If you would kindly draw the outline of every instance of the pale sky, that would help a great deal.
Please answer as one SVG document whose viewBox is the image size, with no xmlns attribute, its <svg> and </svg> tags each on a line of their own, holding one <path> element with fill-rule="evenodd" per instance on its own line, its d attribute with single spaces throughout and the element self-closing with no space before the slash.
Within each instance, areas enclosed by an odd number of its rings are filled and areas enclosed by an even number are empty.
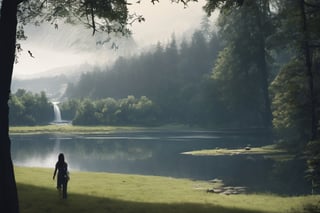
<svg viewBox="0 0 320 213">
<path fill-rule="evenodd" d="M 182 33 L 191 29 L 199 27 L 202 17 L 206 15 L 202 8 L 206 1 L 201 0 L 196 3 L 189 3 L 188 7 L 184 8 L 183 4 L 171 3 L 171 0 L 163 0 L 158 3 L 154 5 L 148 0 L 142 0 L 141 4 L 136 4 L 132 6 L 132 11 L 136 11 L 138 14 L 142 14 L 146 19 L 146 21 L 139 24 L 134 24 L 133 28 L 133 32 L 134 36 L 139 43 L 145 42 L 145 38 L 150 38 L 151 42 L 158 41 L 164 41 L 170 38 L 173 32 L 178 36 Z"/>
<path fill-rule="evenodd" d="M 92 38 L 91 31 L 84 29 L 79 30 L 80 27 L 71 27 L 73 26 L 62 27 L 56 30 L 51 26 L 35 27 L 32 26 L 25 30 L 28 37 L 27 41 L 21 41 L 22 47 L 24 51 L 19 55 L 19 63 L 15 65 L 14 72 L 14 76 L 19 78 L 37 75 L 53 69 L 67 66 L 77 66 L 81 64 L 89 64 L 93 65 L 101 63 L 105 63 L 110 59 L 115 59 L 118 55 L 133 54 L 125 45 L 120 46 L 120 50 L 116 51 L 112 50 L 100 49 L 95 46 L 95 38 Z M 171 0 L 163 0 L 154 5 L 148 0 L 142 0 L 140 4 L 133 3 L 128 9 L 144 16 L 146 22 L 134 23 L 132 27 L 133 37 L 137 44 L 140 50 L 155 44 L 159 41 L 164 44 L 170 41 L 173 32 L 177 38 L 190 36 L 193 30 L 200 27 L 201 20 L 206 15 L 202 8 L 205 3 L 205 0 L 200 0 L 196 3 L 189 3 L 188 7 L 184 8 L 183 4 L 171 3 Z M 28 50 L 32 52 L 33 58 L 28 54 Z"/>
</svg>

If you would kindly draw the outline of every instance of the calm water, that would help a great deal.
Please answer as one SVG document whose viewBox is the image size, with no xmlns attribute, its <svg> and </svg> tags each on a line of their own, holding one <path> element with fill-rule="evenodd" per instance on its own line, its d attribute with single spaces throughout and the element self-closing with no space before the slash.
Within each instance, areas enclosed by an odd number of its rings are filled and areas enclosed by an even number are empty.
<svg viewBox="0 0 320 213">
<path fill-rule="evenodd" d="M 194 150 L 220 148 L 241 148 L 248 145 L 257 146 L 269 144 L 268 138 L 261 135 L 241 135 L 209 131 L 147 131 L 143 132 L 123 132 L 107 134 L 81 135 L 61 135 L 51 134 L 11 136 L 12 144 L 12 157 L 15 165 L 25 166 L 48 167 L 53 168 L 57 159 L 58 153 L 63 152 L 69 165 L 70 172 L 77 170 L 86 171 L 111 172 L 178 177 L 202 180 L 221 179 L 228 185 L 237 186 L 247 186 L 249 191 L 294 194 L 304 194 L 310 192 L 309 185 L 303 177 L 304 163 L 299 161 L 281 162 L 275 162 L 263 156 L 235 156 L 199 157 L 181 154 L 183 152 Z"/>
</svg>

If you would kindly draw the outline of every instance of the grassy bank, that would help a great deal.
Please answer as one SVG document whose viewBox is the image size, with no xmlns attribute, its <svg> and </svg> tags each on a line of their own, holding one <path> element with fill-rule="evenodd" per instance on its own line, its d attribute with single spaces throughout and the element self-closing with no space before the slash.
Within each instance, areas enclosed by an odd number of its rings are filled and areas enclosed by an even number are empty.
<svg viewBox="0 0 320 213">
<path fill-rule="evenodd" d="M 282 154 L 286 152 L 283 150 L 277 149 L 276 146 L 272 145 L 267 145 L 269 146 L 255 147 L 248 149 L 243 148 L 239 149 L 234 149 L 218 148 L 214 149 L 198 150 L 187 152 L 182 153 L 196 156 L 212 156 L 231 155 L 248 155 L 267 154 Z"/>
<path fill-rule="evenodd" d="M 121 131 L 137 131 L 160 130 L 192 130 L 196 129 L 188 126 L 180 125 L 168 125 L 153 127 L 126 126 L 76 126 L 68 124 L 63 124 L 59 125 L 52 125 L 30 126 L 10 126 L 10 134 L 34 134 L 57 133 L 69 133 L 84 134 L 107 133 Z"/>
<path fill-rule="evenodd" d="M 105 133 L 119 131 L 131 131 L 135 130 L 144 129 L 139 127 L 119 126 L 84 126 L 62 125 L 44 125 L 42 126 L 22 126 L 10 127 L 10 134 L 34 134 L 55 133 L 70 133 L 87 134 L 92 133 L 90 134 L 97 133 Z"/>
<path fill-rule="evenodd" d="M 223 156 L 227 155 L 231 156 L 236 155 L 263 155 L 266 157 L 271 158 L 275 160 L 286 160 L 291 159 L 294 157 L 291 155 L 286 151 L 282 149 L 280 149 L 275 145 L 266 145 L 268 146 L 254 147 L 247 149 L 243 148 L 235 149 L 219 148 L 213 149 L 197 150 L 181 153 L 184 154 L 198 156 Z"/>
<path fill-rule="evenodd" d="M 320 196 L 283 197 L 274 195 L 253 194 L 231 195 L 224 195 L 209 193 L 205 191 L 211 186 L 209 182 L 194 181 L 186 179 L 179 179 L 164 177 L 146 176 L 103 173 L 81 172 L 72 172 L 68 188 L 69 196 L 67 200 L 61 200 L 55 187 L 55 181 L 52 180 L 52 169 L 28 168 L 16 167 L 15 170 L 20 203 L 21 213 L 65 212 L 78 212 L 102 213 L 104 212 L 139 213 L 146 212 L 157 213 L 170 212 L 174 213 L 178 212 L 189 213 L 210 213 L 214 212 L 221 213 L 236 213 L 289 212 L 293 210 L 299 213 L 303 205 L 317 202 L 320 198 Z"/>
</svg>

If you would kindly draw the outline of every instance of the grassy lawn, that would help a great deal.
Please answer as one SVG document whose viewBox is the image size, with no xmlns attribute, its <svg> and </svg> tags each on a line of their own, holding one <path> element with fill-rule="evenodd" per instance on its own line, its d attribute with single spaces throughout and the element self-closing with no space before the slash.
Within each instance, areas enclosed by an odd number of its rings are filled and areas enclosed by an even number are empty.
<svg viewBox="0 0 320 213">
<path fill-rule="evenodd" d="M 102 213 L 106 212 L 137 213 L 149 212 L 154 213 L 176 213 L 180 212 L 187 213 L 244 213 L 273 212 L 277 213 L 300 212 L 303 205 L 315 203 L 320 200 L 320 196 L 310 196 L 286 197 L 268 194 L 256 194 L 226 195 L 207 193 L 205 190 L 211 187 L 211 183 L 207 182 L 195 181 L 187 179 L 180 179 L 164 177 L 118 174 L 108 173 L 79 172 L 71 171 L 71 179 L 68 186 L 68 200 L 63 200 L 59 197 L 58 192 L 55 188 L 56 183 L 52 178 L 53 169 L 33 168 L 16 167 L 15 171 L 20 203 L 21 213 L 36 213 L 51 212 L 55 213 L 60 212 L 73 213 L 77 212 Z"/>
</svg>

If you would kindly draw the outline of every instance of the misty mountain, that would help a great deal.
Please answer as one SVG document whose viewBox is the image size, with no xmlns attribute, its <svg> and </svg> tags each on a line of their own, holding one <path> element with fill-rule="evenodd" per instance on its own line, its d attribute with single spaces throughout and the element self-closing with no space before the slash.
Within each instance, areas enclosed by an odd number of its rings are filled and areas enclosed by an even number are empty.
<svg viewBox="0 0 320 213">
<path fill-rule="evenodd" d="M 81 74 L 93 70 L 94 68 L 93 66 L 86 64 L 82 64 L 84 65 L 57 68 L 46 71 L 43 72 L 28 78 L 13 78 L 11 88 L 13 94 L 19 89 L 23 89 L 30 92 L 35 93 L 45 92 L 48 98 L 52 100 L 60 100 L 64 93 L 69 83 L 77 82 L 79 79 Z"/>
<path fill-rule="evenodd" d="M 53 99 L 59 99 L 63 94 L 64 93 L 68 83 L 71 79 L 71 77 L 70 76 L 62 75 L 58 75 L 54 77 L 43 77 L 31 79 L 13 79 L 11 88 L 13 93 L 17 91 L 19 89 L 24 89 L 33 93 L 39 93 L 43 91 L 47 94 L 48 98 Z"/>
</svg>

